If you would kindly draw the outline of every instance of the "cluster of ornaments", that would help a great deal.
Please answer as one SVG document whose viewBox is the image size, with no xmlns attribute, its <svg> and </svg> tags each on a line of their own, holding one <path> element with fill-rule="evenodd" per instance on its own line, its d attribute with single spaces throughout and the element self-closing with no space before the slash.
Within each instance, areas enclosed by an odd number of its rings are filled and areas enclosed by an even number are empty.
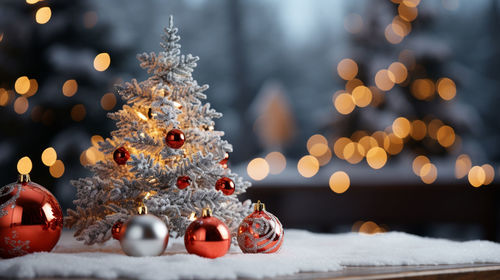
<svg viewBox="0 0 500 280">
<path fill-rule="evenodd" d="M 163 221 L 155 216 L 147 214 L 147 209 L 143 206 L 142 214 L 134 216 L 126 223 L 118 222 L 112 227 L 112 236 L 119 241 L 124 252 L 130 256 L 158 256 L 162 254 L 167 246 L 169 237 L 167 227 Z M 254 206 L 254 212 L 245 218 L 238 227 L 237 239 L 240 249 L 245 253 L 273 253 L 279 250 L 283 241 L 283 228 L 279 220 L 272 214 L 266 211 L 264 204 L 259 201 Z M 212 215 L 210 208 L 203 208 L 202 216 L 193 221 L 186 230 L 184 237 L 184 244 L 188 253 L 207 258 L 216 258 L 224 256 L 230 248 L 232 236 L 230 231 L 226 224 Z"/>
<path fill-rule="evenodd" d="M 179 129 L 172 129 L 166 134 L 165 141 L 167 146 L 173 149 L 179 149 L 184 145 L 185 141 L 185 134 Z M 235 190 L 235 184 L 230 178 L 226 177 L 222 177 L 216 181 L 215 188 L 216 190 L 220 191 L 225 195 L 232 195 Z M 114 151 L 113 156 L 114 161 L 119 165 L 125 165 L 130 158 L 130 154 L 128 150 L 124 147 L 119 147 Z M 191 185 L 192 179 L 188 176 L 181 176 L 177 178 L 176 186 L 181 190 L 186 188 Z M 228 167 L 229 154 L 226 152 L 224 157 L 219 163 L 224 168 Z"/>
</svg>

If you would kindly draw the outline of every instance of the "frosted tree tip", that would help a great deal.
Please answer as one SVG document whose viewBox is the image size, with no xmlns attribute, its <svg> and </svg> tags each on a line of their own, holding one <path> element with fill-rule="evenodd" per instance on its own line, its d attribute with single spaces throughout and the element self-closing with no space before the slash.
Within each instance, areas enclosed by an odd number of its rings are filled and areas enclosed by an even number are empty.
<svg viewBox="0 0 500 280">
<path fill-rule="evenodd" d="M 173 28 L 174 27 L 173 22 L 173 15 L 170 15 L 169 18 L 169 28 Z"/>
</svg>

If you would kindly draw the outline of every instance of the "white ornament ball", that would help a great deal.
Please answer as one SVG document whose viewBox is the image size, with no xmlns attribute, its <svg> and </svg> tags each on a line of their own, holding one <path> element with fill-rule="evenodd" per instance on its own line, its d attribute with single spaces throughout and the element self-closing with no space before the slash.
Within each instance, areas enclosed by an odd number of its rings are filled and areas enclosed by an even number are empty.
<svg viewBox="0 0 500 280">
<path fill-rule="evenodd" d="M 120 242 L 122 249 L 127 255 L 136 257 L 149 256 L 158 256 L 163 253 L 168 243 L 169 233 L 167 226 L 161 219 L 153 215 L 145 214 L 147 215 L 138 215 L 131 218 L 125 225 L 123 234 L 121 235 Z"/>
</svg>

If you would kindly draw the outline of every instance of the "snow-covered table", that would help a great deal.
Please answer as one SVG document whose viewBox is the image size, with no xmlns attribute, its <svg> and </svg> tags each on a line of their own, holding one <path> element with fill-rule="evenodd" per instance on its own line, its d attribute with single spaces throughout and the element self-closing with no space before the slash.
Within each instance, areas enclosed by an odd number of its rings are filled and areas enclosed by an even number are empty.
<svg viewBox="0 0 500 280">
<path fill-rule="evenodd" d="M 439 265 L 466 264 L 481 263 L 500 263 L 500 244 L 484 241 L 455 242 L 447 240 L 425 238 L 398 232 L 370 235 L 353 233 L 341 234 L 316 234 L 299 230 L 285 230 L 285 241 L 281 251 L 277 254 L 263 255 L 242 254 L 237 248 L 233 248 L 226 256 L 213 260 L 187 254 L 184 248 L 182 240 L 172 240 L 164 255 L 157 257 L 147 257 L 139 258 L 123 255 L 117 242 L 112 240 L 103 245 L 86 246 L 74 240 L 70 232 L 65 232 L 60 241 L 52 253 L 38 253 L 12 259 L 0 260 L 0 276 L 8 278 L 57 277 L 79 277 L 149 279 L 184 279 L 257 278 L 282 276 L 300 273 L 311 276 L 310 272 L 315 272 L 317 277 L 326 272 L 348 270 L 355 266 L 385 266 L 380 269 L 391 270 L 386 266 Z"/>
</svg>

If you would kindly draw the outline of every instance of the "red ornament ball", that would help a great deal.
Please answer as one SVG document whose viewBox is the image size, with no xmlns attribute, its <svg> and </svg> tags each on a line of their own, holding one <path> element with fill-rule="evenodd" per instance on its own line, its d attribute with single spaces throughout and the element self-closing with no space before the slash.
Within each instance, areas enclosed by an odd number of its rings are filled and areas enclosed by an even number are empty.
<svg viewBox="0 0 500 280">
<path fill-rule="evenodd" d="M 254 206 L 254 212 L 252 213 L 243 220 L 239 226 L 237 238 L 239 246 L 244 253 L 273 253 L 279 250 L 282 244 L 284 235 L 283 228 L 279 220 L 272 214 L 266 211 L 264 204 L 259 201 Z"/>
<path fill-rule="evenodd" d="M 124 165 L 128 161 L 130 157 L 130 153 L 128 151 L 125 147 L 120 147 L 114 151 L 113 156 L 114 161 L 119 165 Z"/>
<path fill-rule="evenodd" d="M 189 176 L 180 176 L 179 178 L 178 176 L 177 182 L 176 184 L 179 189 L 184 189 L 188 187 L 191 183 L 191 180 Z"/>
<path fill-rule="evenodd" d="M 217 258 L 225 255 L 229 249 L 231 244 L 231 235 L 227 226 L 220 220 L 212 216 L 210 209 L 205 208 L 201 217 L 192 222 L 188 227 L 186 231 L 184 241 L 187 251 L 191 254 L 195 254 L 202 257 L 209 258 Z"/>
<path fill-rule="evenodd" d="M 185 141 L 185 136 L 183 132 L 181 130 L 177 129 L 173 129 L 168 132 L 166 137 L 165 139 L 167 146 L 174 149 L 178 149 L 183 146 L 183 145 Z"/>
<path fill-rule="evenodd" d="M 21 175 L 19 181 L 0 188 L 0 258 L 10 258 L 25 255 L 29 253 L 47 251 L 51 251 L 58 241 L 60 237 L 63 224 L 63 215 L 59 204 L 54 196 L 45 188 L 35 183 L 30 181 L 28 175 Z"/>
<path fill-rule="evenodd" d="M 229 178 L 227 177 L 223 177 L 219 179 L 218 179 L 215 186 L 216 190 L 218 190 L 222 191 L 224 195 L 229 195 L 233 194 L 235 190 L 235 186 L 233 181 Z"/>
<path fill-rule="evenodd" d="M 118 242 L 121 238 L 122 234 L 125 230 L 125 228 L 123 222 L 119 221 L 112 226 L 112 227 L 111 231 L 113 239 L 118 240 Z"/>
<path fill-rule="evenodd" d="M 225 154 L 224 160 L 223 158 L 219 163 L 220 164 L 224 167 L 222 168 L 226 168 L 228 167 L 227 162 L 228 164 L 229 155 L 230 154 L 226 153 Z"/>
</svg>

